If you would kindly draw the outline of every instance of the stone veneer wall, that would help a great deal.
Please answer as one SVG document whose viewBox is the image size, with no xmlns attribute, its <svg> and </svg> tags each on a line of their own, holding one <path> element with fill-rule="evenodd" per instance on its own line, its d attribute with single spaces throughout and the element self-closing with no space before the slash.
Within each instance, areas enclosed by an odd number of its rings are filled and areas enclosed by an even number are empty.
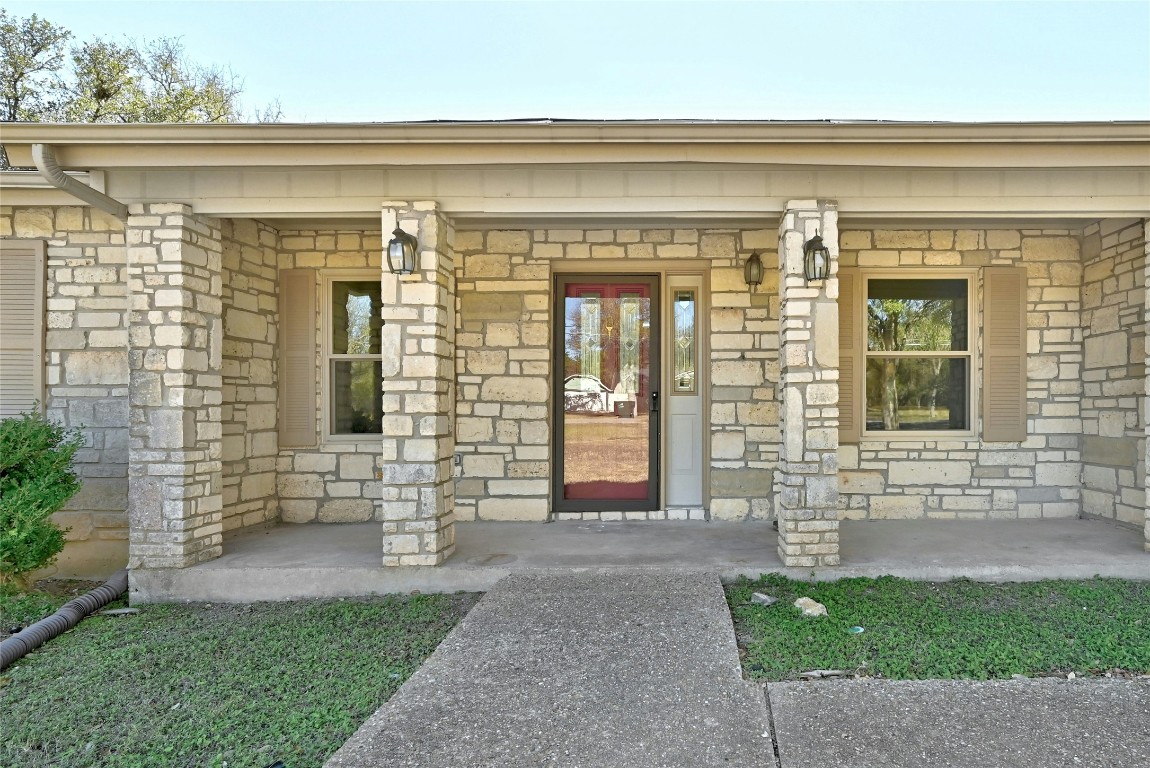
<svg viewBox="0 0 1150 768">
<path fill-rule="evenodd" d="M 223 527 L 225 531 L 275 520 L 279 513 L 276 486 L 276 465 L 278 450 L 277 413 L 278 259 L 276 231 L 251 219 L 222 220 L 222 289 L 223 311 L 222 386 Z"/>
<path fill-rule="evenodd" d="M 47 244 L 47 290 L 45 399 L 46 413 L 52 420 L 83 431 L 86 446 L 76 453 L 76 469 L 83 481 L 82 489 L 54 519 L 69 529 L 67 559 L 81 541 L 127 556 L 128 420 L 128 345 L 125 231 L 123 222 L 97 209 L 69 205 L 65 207 L 0 207 L 0 237 L 43 239 Z"/>
<path fill-rule="evenodd" d="M 1028 272 L 1028 386 L 1027 391 L 1028 439 L 1020 445 L 985 443 L 978 439 L 864 439 L 857 445 L 839 446 L 843 515 L 845 519 L 932 518 L 1011 518 L 1074 517 L 1080 514 L 1083 338 L 1080 322 L 1082 270 L 1078 233 L 1060 230 L 846 230 L 841 233 L 840 266 L 881 267 L 980 267 L 990 265 L 1024 265 Z M 977 286 L 975 304 L 981 317 L 981 286 Z M 976 322 L 976 343 L 981 347 L 981 323 Z"/>
<path fill-rule="evenodd" d="M 1082 514 L 1112 519 L 1142 527 L 1146 520 L 1145 461 L 1146 422 L 1142 404 L 1146 391 L 1146 322 L 1145 291 L 1146 249 L 1145 226 L 1141 220 L 1104 220 L 1087 228 L 1084 234 L 1084 276 L 1082 288 L 1084 343 L 1083 383 L 1083 471 Z"/>
<path fill-rule="evenodd" d="M 286 448 L 280 450 L 276 464 L 278 476 L 277 483 L 281 519 L 285 522 L 356 522 L 383 519 L 380 511 L 383 485 L 379 478 L 385 463 L 380 436 L 361 442 L 321 442 L 314 448 Z M 314 268 L 319 270 L 362 269 L 381 270 L 382 242 L 380 233 L 355 231 L 285 231 L 279 232 L 279 268 Z M 323 407 L 322 362 L 318 356 L 315 371 L 317 386 L 317 420 Z M 324 307 L 320 281 L 316 282 L 317 309 Z M 324 322 L 317 323 L 317 349 L 321 349 Z"/>
<path fill-rule="evenodd" d="M 456 449 L 462 459 L 456 482 L 456 513 L 460 520 L 547 520 L 549 513 L 552 426 L 550 413 L 551 275 L 569 264 L 585 265 L 600 260 L 615 268 L 630 261 L 659 261 L 671 268 L 687 259 L 707 259 L 709 275 L 712 457 L 709 517 L 718 520 L 772 517 L 772 486 L 779 453 L 778 361 L 777 233 L 770 230 L 623 230 L 458 231 L 455 237 L 458 318 L 456 342 L 457 398 Z M 744 282 L 742 264 L 753 248 L 763 253 L 765 281 L 753 296 Z M 600 512 L 601 519 L 688 518 L 686 509 L 645 513 Z"/>
</svg>

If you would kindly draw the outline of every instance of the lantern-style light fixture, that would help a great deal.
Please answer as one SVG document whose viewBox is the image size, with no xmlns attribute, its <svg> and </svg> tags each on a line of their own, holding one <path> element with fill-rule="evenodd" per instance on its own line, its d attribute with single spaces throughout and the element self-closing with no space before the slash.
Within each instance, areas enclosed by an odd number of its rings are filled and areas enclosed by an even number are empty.
<svg viewBox="0 0 1150 768">
<path fill-rule="evenodd" d="M 389 241 L 387 251 L 388 264 L 391 272 L 397 275 L 403 275 L 412 274 L 415 270 L 416 250 L 418 246 L 417 239 L 397 226 L 393 233 L 393 238 Z"/>
<path fill-rule="evenodd" d="M 752 291 L 755 291 L 762 282 L 763 278 L 763 267 L 759 252 L 753 252 L 750 257 L 746 260 L 744 267 L 744 273 L 745 281 Z"/>
<path fill-rule="evenodd" d="M 830 258 L 829 248 L 823 242 L 821 236 L 816 233 L 804 246 L 804 275 L 807 282 L 823 281 L 828 277 Z"/>
</svg>

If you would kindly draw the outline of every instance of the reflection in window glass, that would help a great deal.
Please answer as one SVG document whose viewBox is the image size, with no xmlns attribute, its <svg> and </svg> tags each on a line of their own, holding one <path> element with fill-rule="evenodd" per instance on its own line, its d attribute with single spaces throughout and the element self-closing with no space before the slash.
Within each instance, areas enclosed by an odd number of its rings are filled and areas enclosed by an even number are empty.
<svg viewBox="0 0 1150 768">
<path fill-rule="evenodd" d="M 914 430 L 932 431 L 969 429 L 967 384 L 968 380 L 967 358 L 868 357 L 866 365 L 866 429 L 871 431 Z"/>
<path fill-rule="evenodd" d="M 379 281 L 341 281 L 332 283 L 332 354 L 368 355 L 380 353 L 381 306 L 381 285 Z"/>
<path fill-rule="evenodd" d="M 676 290 L 673 305 L 673 391 L 677 393 L 694 393 L 696 389 L 695 353 L 696 345 L 696 311 L 695 292 L 691 290 Z"/>
<path fill-rule="evenodd" d="M 331 411 L 332 433 L 339 435 L 378 434 L 382 433 L 382 365 L 380 361 L 362 360 L 332 360 Z"/>
<path fill-rule="evenodd" d="M 866 430 L 874 432 L 901 431 L 954 431 L 970 429 L 969 406 L 970 355 L 968 339 L 968 280 L 961 279 L 892 278 L 866 280 L 867 343 L 865 373 Z"/>
<path fill-rule="evenodd" d="M 340 280 L 331 282 L 330 354 L 328 375 L 329 431 L 334 436 L 382 434 L 381 310 L 382 306 L 381 285 L 378 280 Z"/>
<path fill-rule="evenodd" d="M 967 281 L 959 279 L 947 280 L 913 279 L 869 279 L 868 284 L 867 309 L 868 317 L 868 351 L 965 351 L 967 347 L 966 331 L 967 325 Z"/>
</svg>

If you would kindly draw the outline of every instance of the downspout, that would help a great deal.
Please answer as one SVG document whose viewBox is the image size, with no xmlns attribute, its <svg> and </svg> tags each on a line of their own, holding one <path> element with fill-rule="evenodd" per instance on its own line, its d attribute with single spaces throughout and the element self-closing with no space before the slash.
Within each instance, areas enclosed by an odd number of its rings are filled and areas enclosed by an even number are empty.
<svg viewBox="0 0 1150 768">
<path fill-rule="evenodd" d="M 0 642 L 0 671 L 49 640 L 73 628 L 84 618 L 96 610 L 112 602 L 127 590 L 128 586 L 127 570 L 120 570 L 102 585 L 91 592 L 76 598 L 63 605 L 56 613 L 25 628 L 18 633 Z"/>
<path fill-rule="evenodd" d="M 34 164 L 42 176 L 52 185 L 110 214 L 123 221 L 127 221 L 128 209 L 126 205 L 67 175 L 60 167 L 56 160 L 52 146 L 45 144 L 32 144 L 32 153 Z"/>
</svg>

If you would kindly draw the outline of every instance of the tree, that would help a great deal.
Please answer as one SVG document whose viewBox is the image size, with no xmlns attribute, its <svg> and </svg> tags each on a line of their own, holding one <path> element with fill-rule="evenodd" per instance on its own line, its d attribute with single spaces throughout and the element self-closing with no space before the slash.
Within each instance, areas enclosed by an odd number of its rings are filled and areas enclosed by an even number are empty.
<svg viewBox="0 0 1150 768">
<path fill-rule="evenodd" d="M 35 14 L 25 19 L 11 17 L 4 9 L 0 9 L 0 81 L 2 103 L 0 107 L 0 122 L 36 121 L 55 110 L 63 88 L 60 72 L 65 60 L 65 43 L 72 37 L 69 31 L 40 18 Z"/>
<path fill-rule="evenodd" d="M 179 38 L 165 37 L 139 42 L 128 40 L 119 43 L 97 37 L 64 50 L 71 32 L 34 15 L 28 18 L 13 17 L 0 8 L 0 85 L 3 89 L 3 110 L 0 120 L 32 122 L 51 121 L 97 123 L 238 122 L 246 119 L 239 98 L 244 83 L 227 67 L 201 65 L 189 60 Z M 259 122 L 277 122 L 282 116 L 277 102 L 258 110 L 249 118 Z"/>
</svg>

